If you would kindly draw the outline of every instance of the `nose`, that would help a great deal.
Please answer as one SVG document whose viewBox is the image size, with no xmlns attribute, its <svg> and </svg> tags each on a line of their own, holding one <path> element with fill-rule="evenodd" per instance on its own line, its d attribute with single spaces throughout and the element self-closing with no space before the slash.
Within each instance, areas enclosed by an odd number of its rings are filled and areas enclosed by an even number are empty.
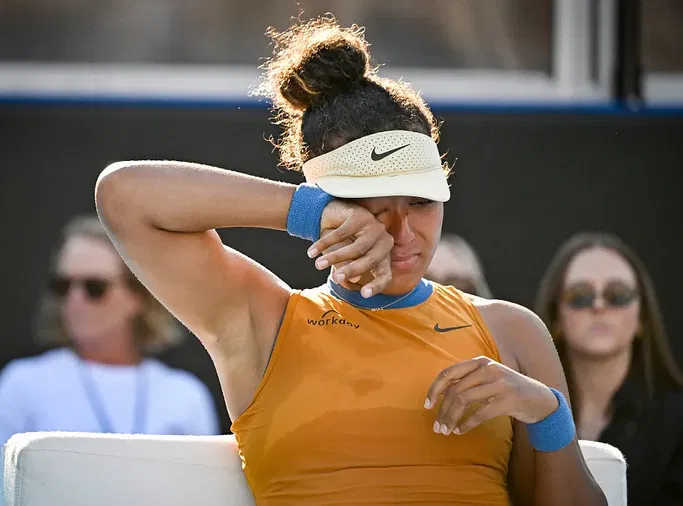
<svg viewBox="0 0 683 506">
<path fill-rule="evenodd" d="M 391 220 L 387 229 L 394 239 L 395 245 L 407 245 L 415 239 L 415 234 L 410 224 L 408 211 L 400 209 L 395 211 L 391 218 Z"/>
<path fill-rule="evenodd" d="M 77 307 L 87 302 L 87 298 L 83 287 L 78 283 L 73 283 L 69 288 L 68 292 L 64 295 L 63 302 L 64 305 L 72 307 Z"/>
<path fill-rule="evenodd" d="M 606 307 L 605 301 L 602 295 L 597 295 L 593 304 L 593 311 L 597 312 L 601 312 L 600 313 L 605 311 Z"/>
</svg>

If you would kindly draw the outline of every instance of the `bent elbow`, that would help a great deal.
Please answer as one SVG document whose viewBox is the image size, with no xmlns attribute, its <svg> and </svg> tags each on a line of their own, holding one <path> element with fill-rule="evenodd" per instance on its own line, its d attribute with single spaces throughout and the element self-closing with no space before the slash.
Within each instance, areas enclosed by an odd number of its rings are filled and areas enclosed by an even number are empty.
<svg viewBox="0 0 683 506">
<path fill-rule="evenodd" d="M 126 215 L 130 214 L 134 207 L 132 190 L 135 186 L 130 184 L 130 170 L 135 162 L 116 162 L 106 167 L 99 175 L 95 185 L 95 201 L 97 213 L 105 227 L 113 231 L 117 230 L 124 220 Z"/>
</svg>

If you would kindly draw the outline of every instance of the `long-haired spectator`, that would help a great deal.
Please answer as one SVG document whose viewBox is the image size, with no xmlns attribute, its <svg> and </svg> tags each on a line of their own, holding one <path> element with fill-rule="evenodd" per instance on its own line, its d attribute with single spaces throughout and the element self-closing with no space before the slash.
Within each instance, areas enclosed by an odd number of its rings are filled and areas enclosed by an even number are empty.
<svg viewBox="0 0 683 506">
<path fill-rule="evenodd" d="M 568 378 L 571 400 L 580 438 L 603 441 L 619 448 L 625 455 L 628 466 L 628 493 L 630 506 L 683 504 L 683 376 L 671 353 L 652 281 L 642 261 L 633 250 L 616 237 L 605 233 L 582 233 L 571 238 L 560 247 L 543 277 L 537 294 L 536 311 L 551 331 Z"/>
<path fill-rule="evenodd" d="M 183 434 L 213 434 L 218 432 L 215 408 L 207 388 L 191 374 L 168 367 L 149 355 L 177 342 L 182 333 L 176 321 L 135 277 L 122 261 L 96 216 L 81 216 L 73 219 L 65 227 L 50 270 L 50 282 L 40 304 L 36 321 L 38 339 L 53 348 L 36 357 L 18 359 L 9 363 L 0 375 L 0 445 L 14 433 L 53 430 L 118 433 Z"/>
<path fill-rule="evenodd" d="M 492 294 L 484 275 L 482 264 L 473 247 L 459 235 L 451 234 L 443 234 L 427 271 L 426 277 L 441 284 L 454 286 L 462 291 L 485 298 L 491 298 Z"/>
</svg>

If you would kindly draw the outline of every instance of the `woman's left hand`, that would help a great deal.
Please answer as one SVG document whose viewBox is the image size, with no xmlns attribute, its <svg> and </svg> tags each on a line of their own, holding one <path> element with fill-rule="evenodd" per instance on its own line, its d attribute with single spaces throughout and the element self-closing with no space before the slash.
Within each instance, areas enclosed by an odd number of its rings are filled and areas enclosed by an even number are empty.
<svg viewBox="0 0 683 506">
<path fill-rule="evenodd" d="M 429 389 L 425 403 L 425 408 L 430 409 L 437 405 L 439 397 L 443 395 L 441 406 L 434 425 L 434 431 L 446 435 L 453 433 L 464 434 L 488 420 L 500 416 L 510 416 L 525 423 L 535 423 L 545 418 L 557 409 L 558 401 L 552 391 L 545 385 L 489 358 L 484 356 L 460 362 L 441 371 Z M 481 407 L 459 425 L 460 420 L 468 407 L 477 402 Z"/>
</svg>

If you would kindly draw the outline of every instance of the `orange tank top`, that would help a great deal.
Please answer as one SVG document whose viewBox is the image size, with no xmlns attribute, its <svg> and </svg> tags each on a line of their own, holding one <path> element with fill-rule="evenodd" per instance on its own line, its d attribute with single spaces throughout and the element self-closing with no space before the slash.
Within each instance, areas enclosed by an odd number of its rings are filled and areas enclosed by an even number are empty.
<svg viewBox="0 0 683 506">
<path fill-rule="evenodd" d="M 453 288 L 429 283 L 430 295 L 414 306 L 375 311 L 354 306 L 325 287 L 292 292 L 267 370 L 251 404 L 231 426 L 238 444 L 246 477 L 258 506 L 407 505 L 508 505 L 507 474 L 512 442 L 512 420 L 508 417 L 495 418 L 466 434 L 445 436 L 432 432 L 438 407 L 426 411 L 424 404 L 428 388 L 441 370 L 459 361 L 484 355 L 499 361 L 498 351 L 478 312 L 466 295 Z M 446 327 L 467 327 L 445 332 Z"/>
</svg>

